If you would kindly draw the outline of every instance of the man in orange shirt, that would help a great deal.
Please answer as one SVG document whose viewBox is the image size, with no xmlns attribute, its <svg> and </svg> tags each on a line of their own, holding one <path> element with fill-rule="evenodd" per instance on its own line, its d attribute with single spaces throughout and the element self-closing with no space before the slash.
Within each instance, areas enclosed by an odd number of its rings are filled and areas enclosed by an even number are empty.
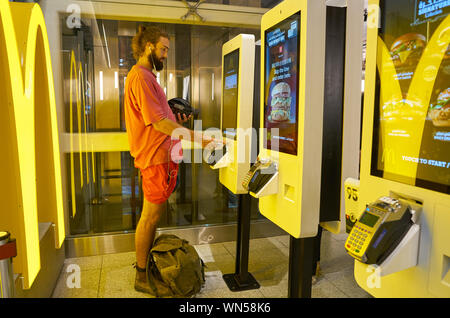
<svg viewBox="0 0 450 318">
<path fill-rule="evenodd" d="M 191 140 L 202 140 L 202 147 L 210 144 L 213 140 L 205 136 L 200 132 L 195 132 L 180 125 L 188 120 L 185 116 L 176 118 L 169 107 L 165 93 L 156 80 L 154 70 L 159 71 L 163 69 L 163 62 L 167 57 L 170 44 L 168 34 L 155 27 L 141 27 L 132 41 L 133 54 L 137 62 L 127 75 L 124 100 L 126 125 L 131 154 L 135 159 L 135 167 L 140 169 L 142 177 L 142 186 L 144 194 L 144 202 L 141 216 L 136 229 L 135 237 L 136 259 L 136 271 L 135 289 L 144 292 L 149 291 L 146 273 L 146 264 L 148 255 L 153 243 L 158 222 L 166 207 L 167 200 L 175 188 L 178 170 L 178 164 L 173 161 L 172 154 L 181 148 L 179 139 L 172 140 L 171 135 L 176 129 L 177 135 L 190 136 Z"/>
</svg>

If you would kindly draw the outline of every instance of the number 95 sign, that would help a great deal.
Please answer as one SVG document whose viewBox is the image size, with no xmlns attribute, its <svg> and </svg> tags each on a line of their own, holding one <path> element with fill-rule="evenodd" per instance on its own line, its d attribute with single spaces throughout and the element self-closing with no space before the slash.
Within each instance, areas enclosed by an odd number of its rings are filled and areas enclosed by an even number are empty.
<svg viewBox="0 0 450 318">
<path fill-rule="evenodd" d="M 344 183 L 345 191 L 345 202 L 346 224 L 346 233 L 350 233 L 351 229 L 356 221 L 359 214 L 358 205 L 359 194 L 358 193 L 360 184 L 359 180 L 352 178 L 347 178 Z"/>
</svg>

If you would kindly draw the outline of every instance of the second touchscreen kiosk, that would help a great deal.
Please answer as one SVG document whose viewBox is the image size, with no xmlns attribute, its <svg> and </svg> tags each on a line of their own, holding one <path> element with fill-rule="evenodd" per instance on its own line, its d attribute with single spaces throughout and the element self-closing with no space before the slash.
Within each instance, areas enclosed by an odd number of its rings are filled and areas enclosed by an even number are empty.
<svg viewBox="0 0 450 318">
<path fill-rule="evenodd" d="M 244 182 L 244 187 L 248 189 L 251 195 L 258 198 L 260 212 L 295 238 L 312 237 L 317 234 L 319 219 L 323 114 L 323 98 L 326 10 L 325 1 L 307 0 L 288 0 L 281 3 L 263 16 L 261 35 L 261 115 L 261 140 L 258 160 L 251 168 Z"/>
<path fill-rule="evenodd" d="M 360 214 L 345 243 L 346 251 L 356 259 L 354 277 L 359 286 L 375 297 L 450 297 L 450 141 L 450 5 L 448 1 L 368 0 L 368 21 L 378 21 L 367 25 L 367 56 L 365 78 L 364 112 L 361 151 L 361 176 L 359 194 L 359 206 Z"/>
<path fill-rule="evenodd" d="M 241 34 L 224 44 L 222 50 L 223 60 L 222 90 L 221 129 L 226 141 L 226 145 L 221 149 L 214 149 L 206 160 L 212 169 L 220 169 L 219 174 L 219 181 L 234 194 L 243 194 L 248 192 L 243 188 L 242 181 L 249 169 L 252 145 L 256 138 L 252 138 L 253 96 L 254 73 L 255 41 L 254 35 L 245 34 Z"/>
</svg>

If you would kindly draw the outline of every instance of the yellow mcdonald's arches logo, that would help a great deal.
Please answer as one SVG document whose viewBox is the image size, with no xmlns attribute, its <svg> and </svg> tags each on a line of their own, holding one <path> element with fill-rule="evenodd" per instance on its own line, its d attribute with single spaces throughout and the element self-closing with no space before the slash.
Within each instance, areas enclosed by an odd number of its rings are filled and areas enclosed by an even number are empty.
<svg viewBox="0 0 450 318">
<path fill-rule="evenodd" d="M 0 0 L 0 94 L 1 98 L 0 111 L 0 145 L 3 151 L 0 161 L 0 169 L 2 177 L 0 184 L 0 193 L 2 205 L 0 212 L 0 229 L 10 231 L 17 241 L 18 254 L 14 261 L 14 271 L 23 275 L 23 288 L 30 288 L 41 268 L 40 259 L 39 224 L 49 222 L 55 225 L 56 247 L 60 248 L 65 238 L 63 203 L 58 132 L 52 69 L 46 26 L 41 9 L 37 4 L 21 3 L 11 3 L 7 0 Z"/>
<path fill-rule="evenodd" d="M 92 144 L 90 154 L 91 154 L 92 166 L 88 164 L 88 155 L 87 126 L 86 103 L 85 98 L 81 97 L 83 91 L 80 86 L 84 83 L 82 62 L 77 62 L 75 55 L 75 53 L 72 49 L 70 63 L 69 100 L 69 121 L 70 143 L 70 178 L 71 200 L 72 217 L 74 217 L 77 211 L 76 202 L 75 161 L 74 138 L 78 138 L 78 145 L 82 145 L 82 147 L 85 151 L 84 153 L 86 165 L 86 181 L 88 185 L 90 182 L 90 173 L 89 169 L 92 169 L 92 181 L 94 184 L 96 180 L 95 167 L 95 158 Z M 83 164 L 83 152 L 80 151 L 79 156 L 80 188 L 82 188 L 84 183 Z M 74 134 L 74 126 L 73 109 L 74 103 L 76 107 L 77 121 L 77 129 L 78 133 Z"/>
<path fill-rule="evenodd" d="M 412 182 L 417 174 L 418 162 L 399 160 L 397 153 L 407 154 L 410 158 L 419 158 L 425 124 L 435 82 L 438 75 L 439 68 L 449 47 L 450 41 L 450 16 L 446 16 L 434 32 L 427 44 L 413 73 L 411 81 L 406 94 L 402 93 L 398 78 L 403 75 L 398 74 L 389 50 L 381 37 L 378 37 L 377 63 L 380 79 L 380 128 L 383 153 L 384 173 L 400 174 L 409 177 L 404 182 Z M 395 138 L 399 136 L 409 137 L 406 142 L 404 138 Z M 408 56 L 400 56 L 400 59 L 406 59 Z"/>
</svg>

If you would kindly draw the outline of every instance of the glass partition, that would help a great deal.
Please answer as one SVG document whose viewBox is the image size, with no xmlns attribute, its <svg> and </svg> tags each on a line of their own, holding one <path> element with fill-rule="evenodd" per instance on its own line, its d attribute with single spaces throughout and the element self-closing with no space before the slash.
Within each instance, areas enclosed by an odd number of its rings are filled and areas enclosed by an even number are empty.
<svg viewBox="0 0 450 318">
<path fill-rule="evenodd" d="M 68 137 L 64 142 L 68 143 L 65 147 L 70 149 L 66 155 L 67 195 L 69 201 L 70 235 L 86 235 L 134 230 L 139 219 L 142 203 L 142 192 L 139 172 L 134 166 L 133 159 L 124 147 L 126 135 L 123 107 L 124 84 L 128 72 L 135 63 L 131 49 L 131 42 L 140 22 L 82 18 L 80 28 L 69 28 L 62 22 L 62 58 L 65 132 Z M 156 25 L 169 34 L 171 45 L 164 69 L 156 76 L 168 98 L 182 97 L 190 101 L 192 105 L 200 110 L 201 129 L 220 127 L 221 75 L 221 52 L 223 43 L 241 33 L 255 34 L 256 39 L 260 38 L 259 29 L 251 29 L 142 22 L 146 25 Z M 198 225 L 214 225 L 235 222 L 237 217 L 237 197 L 220 184 L 217 171 L 211 169 L 201 161 L 202 152 L 198 150 L 184 153 L 192 159 L 180 165 L 179 186 L 170 198 L 166 213 L 159 225 L 163 228 Z M 252 219 L 262 218 L 258 211 L 256 198 L 252 204 Z M 185 125 L 193 130 L 195 121 L 191 120 Z M 68 18 L 64 15 L 60 17 L 64 21 Z"/>
</svg>

